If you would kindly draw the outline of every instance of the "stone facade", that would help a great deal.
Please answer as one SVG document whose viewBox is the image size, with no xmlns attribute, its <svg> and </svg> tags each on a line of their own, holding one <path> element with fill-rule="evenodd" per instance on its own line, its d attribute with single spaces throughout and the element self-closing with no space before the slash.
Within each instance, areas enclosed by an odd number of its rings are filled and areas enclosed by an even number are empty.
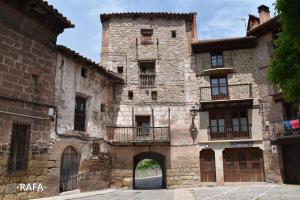
<svg viewBox="0 0 300 200">
<path fill-rule="evenodd" d="M 77 188 L 81 191 L 95 190 L 110 186 L 111 168 L 110 148 L 106 141 L 106 126 L 112 125 L 113 115 L 113 91 L 114 81 L 105 75 L 111 75 L 113 74 L 104 70 L 103 72 L 96 71 L 102 68 L 96 64 L 89 61 L 75 52 L 63 46 L 57 46 L 57 64 L 55 76 L 55 104 L 57 107 L 57 116 L 56 127 L 53 126 L 50 137 L 50 146 L 49 159 L 48 174 L 49 178 L 47 184 L 49 189 L 47 191 L 50 196 L 59 194 L 61 182 L 60 183 L 62 173 L 61 168 L 62 156 L 65 148 L 72 146 L 75 149 L 79 160 L 77 164 L 79 168 Z M 86 99 L 85 120 L 85 131 L 77 131 L 74 127 L 76 95 Z M 94 156 L 93 149 L 95 143 L 100 147 Z M 81 74 L 84 69 L 85 75 Z"/>
<path fill-rule="evenodd" d="M 120 65 L 124 68 L 123 76 L 126 83 L 116 88 L 117 93 L 116 100 L 114 125 L 118 127 L 137 127 L 136 116 L 150 116 L 150 127 L 170 127 L 170 145 L 163 146 L 154 144 L 150 146 L 148 145 L 126 147 L 120 146 L 112 146 L 113 175 L 112 180 L 113 185 L 132 187 L 132 181 L 133 157 L 143 152 L 151 151 L 159 153 L 165 156 L 166 160 L 166 183 L 167 187 L 177 187 L 180 185 L 198 185 L 199 181 L 199 176 L 196 169 L 199 171 L 199 165 L 189 166 L 185 166 L 186 159 L 180 159 L 180 154 L 179 149 L 188 146 L 194 148 L 193 141 L 189 131 L 191 126 L 192 119 L 189 113 L 190 107 L 197 102 L 197 88 L 195 72 L 191 65 L 191 50 L 190 43 L 194 40 L 193 33 L 194 14 L 190 14 L 176 15 L 167 17 L 154 14 L 152 17 L 141 14 L 137 14 L 138 17 L 128 16 L 117 17 L 102 15 L 102 20 L 103 34 L 101 64 L 108 69 L 118 72 L 117 69 Z M 153 61 L 155 64 L 155 85 L 152 87 L 142 87 L 140 84 L 140 63 Z M 153 31 L 152 42 L 148 44 L 143 44 L 141 34 L 144 29 L 149 29 Z M 186 168 L 189 173 L 189 177 L 176 172 L 180 168 Z M 186 154 L 185 158 L 193 163 L 198 161 L 194 161 L 195 155 Z M 153 91 L 157 92 L 157 99 L 153 100 L 151 94 Z M 133 99 L 128 99 L 128 91 L 133 91 Z M 176 37 L 172 37 L 172 31 L 176 31 Z M 120 154 L 120 152 L 129 152 L 125 154 Z M 190 171 L 194 167 L 194 171 Z"/>
<path fill-rule="evenodd" d="M 46 13 L 49 15 L 48 22 L 43 24 L 44 17 L 37 14 L 38 17 L 32 18 L 31 11 L 25 9 L 27 3 L 21 4 L 16 8 L 16 1 L 5 2 L 0 0 L 0 109 L 0 199 L 29 199 L 46 196 L 44 192 L 30 191 L 23 191 L 17 188 L 18 184 L 39 183 L 45 185 L 47 179 L 49 136 L 52 122 L 52 118 L 48 116 L 48 110 L 54 107 L 54 88 L 55 64 L 56 54 L 52 47 L 55 44 L 57 35 L 65 28 L 73 26 L 66 19 L 58 18 L 53 15 L 54 10 L 47 10 Z M 9 166 L 12 149 L 12 141 L 19 139 L 20 135 L 12 137 L 13 128 L 16 124 L 29 126 L 29 134 L 22 145 L 28 141 L 28 148 L 23 159 L 28 161 L 21 170 L 9 170 Z M 41 7 L 49 5 L 37 1 L 33 6 Z M 58 27 L 53 27 L 56 23 Z M 45 11 L 45 7 L 41 9 Z"/>
</svg>

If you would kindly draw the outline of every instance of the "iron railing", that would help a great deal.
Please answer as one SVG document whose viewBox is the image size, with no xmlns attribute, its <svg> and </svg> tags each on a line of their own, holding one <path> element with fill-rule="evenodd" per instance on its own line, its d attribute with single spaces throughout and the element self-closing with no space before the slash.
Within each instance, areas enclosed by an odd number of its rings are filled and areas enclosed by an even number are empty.
<svg viewBox="0 0 300 200">
<path fill-rule="evenodd" d="M 145 128 L 135 127 L 107 127 L 107 132 L 108 138 L 110 141 L 117 142 L 152 142 L 169 142 L 170 140 L 170 127 L 149 127 Z"/>
<path fill-rule="evenodd" d="M 251 138 L 251 125 L 233 125 L 229 126 L 209 126 L 208 129 L 209 140 L 223 140 L 246 139 Z"/>
<path fill-rule="evenodd" d="M 223 62 L 220 64 L 216 66 L 213 65 L 211 57 L 199 58 L 196 57 L 195 59 L 195 63 L 197 70 L 198 68 L 199 73 L 201 73 L 205 70 L 213 69 L 218 68 L 233 68 L 233 61 L 231 53 L 230 55 L 223 55 Z"/>
<path fill-rule="evenodd" d="M 155 75 L 156 77 L 155 73 L 140 73 L 140 87 L 154 87 L 155 85 Z"/>
<path fill-rule="evenodd" d="M 284 126 L 283 122 L 275 121 L 277 122 L 274 122 L 270 123 L 270 138 L 274 140 L 279 138 L 283 138 L 295 136 L 300 136 L 300 128 L 296 129 L 290 129 Z"/>
<path fill-rule="evenodd" d="M 200 87 L 200 101 L 205 101 L 224 100 L 233 100 L 248 99 L 252 98 L 252 85 L 250 84 L 235 84 L 237 85 L 220 86 L 219 88 L 215 86 L 213 87 L 210 86 L 208 87 Z M 215 89 L 213 90 L 218 90 L 218 88 L 220 92 L 217 92 L 217 94 L 213 94 L 212 90 Z"/>
</svg>

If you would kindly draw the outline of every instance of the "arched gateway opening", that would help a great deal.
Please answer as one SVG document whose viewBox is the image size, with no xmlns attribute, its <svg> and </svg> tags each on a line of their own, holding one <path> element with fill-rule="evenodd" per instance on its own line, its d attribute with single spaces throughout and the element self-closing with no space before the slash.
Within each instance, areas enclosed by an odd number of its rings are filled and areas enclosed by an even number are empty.
<svg viewBox="0 0 300 200">
<path fill-rule="evenodd" d="M 77 178 L 78 178 L 79 164 L 79 156 L 77 152 L 73 147 L 70 146 L 66 148 L 65 149 L 62 154 L 61 160 L 60 177 L 60 192 L 70 191 L 73 190 L 77 189 L 78 185 Z"/>
<path fill-rule="evenodd" d="M 134 156 L 133 175 L 133 189 L 162 189 L 166 188 L 165 173 L 165 156 L 161 154 L 154 152 L 144 152 Z M 139 164 L 139 166 L 144 163 L 142 162 L 148 162 L 153 164 L 154 165 L 158 164 L 161 171 L 159 174 L 159 171 L 156 175 L 149 177 L 143 177 L 138 174 L 137 175 L 138 171 L 137 168 Z"/>
</svg>

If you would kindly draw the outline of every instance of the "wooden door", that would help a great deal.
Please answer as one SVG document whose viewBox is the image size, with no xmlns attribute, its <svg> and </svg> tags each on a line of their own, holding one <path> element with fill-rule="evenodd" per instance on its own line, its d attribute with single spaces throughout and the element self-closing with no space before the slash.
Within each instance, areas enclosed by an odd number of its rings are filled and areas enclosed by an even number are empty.
<svg viewBox="0 0 300 200">
<path fill-rule="evenodd" d="M 200 152 L 200 163 L 201 177 L 201 181 L 204 182 L 216 182 L 216 174 L 215 159 L 215 155 L 213 150 L 209 149 L 205 149 Z"/>
<path fill-rule="evenodd" d="M 290 144 L 288 145 L 284 145 L 283 148 L 283 157 L 284 165 L 285 181 L 286 183 L 299 184 L 300 184 L 300 161 L 299 157 L 300 149 L 300 144 Z"/>
<path fill-rule="evenodd" d="M 262 152 L 259 148 L 244 148 L 236 149 L 228 149 L 224 150 L 223 154 L 224 176 L 224 181 L 227 182 L 263 182 L 265 178 L 264 177 L 264 172 Z"/>
<path fill-rule="evenodd" d="M 79 158 L 78 154 L 74 148 L 72 147 L 67 147 L 64 151 L 62 155 L 61 163 L 61 167 L 60 172 L 61 170 L 60 177 L 60 192 L 68 191 L 77 189 L 77 182 L 79 167 Z"/>
</svg>

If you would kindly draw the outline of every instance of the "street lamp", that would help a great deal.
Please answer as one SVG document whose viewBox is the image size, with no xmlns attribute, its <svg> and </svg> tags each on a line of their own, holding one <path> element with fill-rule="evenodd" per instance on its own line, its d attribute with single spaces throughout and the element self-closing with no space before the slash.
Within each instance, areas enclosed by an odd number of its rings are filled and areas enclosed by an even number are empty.
<svg viewBox="0 0 300 200">
<path fill-rule="evenodd" d="M 199 111 L 199 107 L 198 104 L 194 104 L 196 105 L 193 105 L 190 111 L 190 113 L 194 120 L 194 117 L 196 117 Z"/>
</svg>

